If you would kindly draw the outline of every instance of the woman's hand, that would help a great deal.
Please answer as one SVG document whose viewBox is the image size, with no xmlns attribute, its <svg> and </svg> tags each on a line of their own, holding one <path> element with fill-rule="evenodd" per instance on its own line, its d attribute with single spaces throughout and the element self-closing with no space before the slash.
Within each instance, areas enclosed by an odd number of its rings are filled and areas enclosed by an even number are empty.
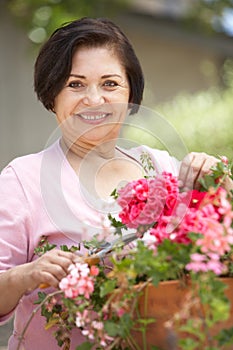
<svg viewBox="0 0 233 350">
<path fill-rule="evenodd" d="M 67 275 L 68 271 L 68 267 L 73 263 L 74 263 L 77 257 L 74 253 L 61 251 L 61 250 L 54 249 L 47 252 L 36 260 L 32 262 L 25 265 L 25 282 L 28 291 L 34 290 L 36 288 L 40 285 L 43 284 L 47 286 L 57 287 L 61 279 Z"/>
<path fill-rule="evenodd" d="M 205 153 L 190 152 L 185 158 L 184 158 L 181 164 L 180 170 L 179 177 L 180 184 L 183 189 L 198 189 L 200 188 L 200 184 L 198 180 L 200 179 L 206 174 L 210 172 L 210 168 L 214 166 L 219 160 L 216 158 Z"/>
<path fill-rule="evenodd" d="M 61 251 L 61 250 L 54 249 L 48 252 L 47 252 L 36 260 L 29 263 L 16 266 L 0 274 L 0 316 L 5 315 L 15 308 L 22 296 L 26 293 L 35 290 L 40 284 L 44 284 L 47 286 L 57 287 L 61 279 L 67 275 L 68 267 L 77 260 L 77 255 L 73 253 Z"/>
</svg>

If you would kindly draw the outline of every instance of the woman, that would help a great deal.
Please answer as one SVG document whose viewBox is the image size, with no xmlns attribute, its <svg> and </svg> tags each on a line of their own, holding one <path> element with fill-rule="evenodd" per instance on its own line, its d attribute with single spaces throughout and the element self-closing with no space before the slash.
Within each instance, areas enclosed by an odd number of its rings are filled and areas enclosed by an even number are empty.
<svg viewBox="0 0 233 350">
<path fill-rule="evenodd" d="M 104 222 L 107 199 L 112 190 L 122 182 L 142 177 L 143 171 L 138 156 L 142 148 L 126 152 L 115 146 L 117 138 L 126 115 L 136 113 L 142 99 L 144 83 L 141 67 L 129 41 L 117 26 L 107 19 L 91 19 L 85 18 L 73 22 L 58 29 L 41 49 L 35 65 L 35 90 L 39 99 L 47 109 L 54 113 L 62 134 L 61 138 L 42 152 L 16 159 L 3 170 L 0 179 L 0 249 L 1 253 L 0 266 L 0 310 L 1 322 L 5 321 L 15 312 L 14 332 L 9 341 L 9 350 L 17 349 L 18 340 L 34 307 L 33 303 L 37 297 L 38 287 L 42 282 L 52 287 L 57 287 L 59 282 L 67 273 L 68 266 L 78 257 L 73 253 L 54 249 L 38 258 L 34 251 L 43 236 L 47 236 L 50 243 L 59 246 L 63 244 L 69 246 L 81 244 L 83 240 L 95 233 L 101 228 L 105 229 Z M 44 319 L 36 314 L 23 338 L 22 349 L 57 349 L 56 341 L 50 332 L 43 329 Z M 192 171 L 195 181 L 215 163 L 216 159 L 203 154 L 193 154 L 182 162 L 180 169 L 180 179 L 185 184 Z M 171 171 L 177 175 L 179 171 L 179 162 L 172 158 L 165 152 L 149 150 L 151 156 L 157 169 Z M 83 343 L 83 339 L 78 330 L 72 333 L 71 349 L 75 349 L 75 345 Z"/>
</svg>

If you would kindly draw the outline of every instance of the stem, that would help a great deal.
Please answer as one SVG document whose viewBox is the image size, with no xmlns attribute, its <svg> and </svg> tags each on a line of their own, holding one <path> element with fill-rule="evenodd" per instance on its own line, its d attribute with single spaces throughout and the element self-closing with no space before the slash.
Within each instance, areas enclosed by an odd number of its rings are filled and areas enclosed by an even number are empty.
<svg viewBox="0 0 233 350">
<path fill-rule="evenodd" d="M 203 326 L 204 330 L 204 335 L 205 333 L 206 337 L 204 340 L 204 344 L 202 340 L 202 344 L 203 346 L 205 345 L 205 341 L 207 340 L 210 347 L 210 349 L 213 345 L 213 339 L 211 335 L 208 327 L 206 321 L 206 317 L 207 317 L 204 309 L 204 305 L 203 305 L 200 297 L 199 295 L 201 313 L 200 314 L 200 318 L 202 321 Z"/>
<path fill-rule="evenodd" d="M 116 345 L 118 345 L 118 343 L 120 339 L 121 338 L 117 337 L 112 344 L 107 347 L 106 350 L 110 350 Z"/>
<path fill-rule="evenodd" d="M 147 287 L 148 285 L 151 281 L 151 279 L 150 279 L 145 282 L 141 284 L 137 291 L 137 294 L 139 294 L 142 290 L 146 288 L 146 290 L 145 295 L 145 301 L 144 308 L 147 309 L 147 307 L 148 291 Z M 144 329 L 140 332 L 142 333 L 143 345 L 143 350 L 147 350 L 146 335 L 146 327 L 144 327 Z M 138 301 L 138 297 L 136 298 L 134 298 L 130 315 L 133 316 L 133 313 L 135 313 L 136 307 L 136 305 Z M 139 346 L 138 345 L 135 341 L 133 337 L 129 333 L 127 340 L 133 343 L 136 348 L 136 349 L 140 350 Z M 132 346 L 132 344 L 128 344 L 131 346 Z"/>
<path fill-rule="evenodd" d="M 28 328 L 30 323 L 34 317 L 35 315 L 42 306 L 53 296 L 63 293 L 63 292 L 59 290 L 57 291 L 56 291 L 47 295 L 45 299 L 33 310 L 22 332 L 18 338 L 19 340 L 18 345 L 16 349 L 16 350 L 20 350 L 20 346 L 24 337 L 25 334 Z"/>
<path fill-rule="evenodd" d="M 148 289 L 147 287 L 145 291 L 144 306 L 144 311 L 147 318 L 147 313 L 148 299 Z"/>
<path fill-rule="evenodd" d="M 147 350 L 146 334 L 146 327 L 144 327 L 144 329 L 142 331 L 143 347 L 143 350 Z"/>
<path fill-rule="evenodd" d="M 147 318 L 147 314 L 148 298 L 148 288 L 146 288 L 144 294 L 145 292 L 144 303 L 144 310 L 146 311 L 144 311 Z M 146 328 L 145 326 L 142 332 L 143 344 L 143 349 L 146 350 L 147 350 L 146 334 Z"/>
<path fill-rule="evenodd" d="M 127 338 L 126 339 L 126 340 L 131 348 L 132 350 L 136 349 L 134 350 L 141 350 L 138 345 L 136 341 L 134 339 L 130 333 Z M 134 346 L 134 348 L 131 347 Z"/>
<path fill-rule="evenodd" d="M 231 181 L 232 179 L 231 171 L 233 164 L 233 159 L 230 164 L 228 166 L 229 172 L 228 174 L 226 173 L 222 176 L 220 181 L 219 182 L 216 187 L 218 189 L 223 183 L 224 185 L 224 182 L 228 176 L 229 177 Z"/>
</svg>

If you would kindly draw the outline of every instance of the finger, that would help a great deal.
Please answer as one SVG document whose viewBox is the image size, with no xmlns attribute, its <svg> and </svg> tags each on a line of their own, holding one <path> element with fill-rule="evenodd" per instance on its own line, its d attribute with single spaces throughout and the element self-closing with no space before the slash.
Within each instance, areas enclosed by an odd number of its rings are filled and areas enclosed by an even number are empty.
<svg viewBox="0 0 233 350">
<path fill-rule="evenodd" d="M 42 257 L 34 262 L 33 268 L 31 272 L 32 280 L 36 281 L 36 280 L 42 283 L 46 282 L 43 275 L 48 273 L 52 275 L 59 281 L 64 277 L 67 276 L 69 270 L 69 266 L 73 263 L 72 261 L 63 257 L 55 256 L 47 258 L 46 259 L 45 255 L 43 260 Z"/>
<path fill-rule="evenodd" d="M 51 256 L 57 256 L 66 258 L 70 260 L 71 261 L 75 258 L 76 254 L 72 252 L 69 252 L 61 250 L 54 250 L 47 253 L 51 253 Z"/>
<path fill-rule="evenodd" d="M 180 171 L 179 180 L 181 180 L 183 188 L 188 189 L 196 188 L 196 189 L 200 188 L 199 178 L 200 179 L 206 174 L 210 172 L 210 168 L 216 164 L 218 160 L 215 157 L 207 155 L 206 153 L 199 153 L 193 152 L 186 156 L 182 162 Z"/>
<path fill-rule="evenodd" d="M 55 264 L 52 264 L 45 267 L 47 268 L 44 270 L 40 270 L 40 272 L 39 272 L 36 270 L 33 275 L 34 275 L 34 279 L 41 281 L 40 282 L 36 284 L 38 285 L 39 283 L 39 288 L 44 289 L 42 288 L 46 288 L 49 286 L 53 286 L 57 287 L 59 283 L 62 279 L 63 278 L 67 276 L 67 271 L 60 266 Z"/>
<path fill-rule="evenodd" d="M 42 283 L 38 283 L 38 287 L 41 289 L 44 289 L 49 287 L 53 287 L 57 288 L 60 282 L 60 280 L 58 279 L 53 275 L 48 272 L 44 272 L 43 275 L 43 281 Z"/>
<path fill-rule="evenodd" d="M 215 166 L 218 161 L 215 157 L 209 156 L 205 159 L 201 167 L 200 168 L 197 178 L 195 180 L 194 186 L 197 190 L 198 189 L 200 188 L 200 184 L 199 180 L 205 176 L 203 175 L 209 174 L 211 170 L 210 169 L 214 166 Z"/>
<path fill-rule="evenodd" d="M 203 154 L 197 154 L 199 155 L 194 155 L 191 165 L 190 165 L 187 183 L 189 189 L 197 188 L 200 185 L 198 181 L 202 172 L 202 170 L 206 160 Z"/>
<path fill-rule="evenodd" d="M 179 179 L 180 187 L 185 188 L 192 188 L 194 173 L 193 175 L 193 170 L 191 167 L 191 165 L 194 159 L 194 155 L 193 153 L 189 153 L 182 161 L 179 173 Z"/>
<path fill-rule="evenodd" d="M 224 182 L 223 183 L 223 187 L 227 190 L 225 191 L 229 192 L 233 190 L 233 180 L 231 178 L 227 177 L 226 178 Z"/>
<path fill-rule="evenodd" d="M 59 251 L 58 251 L 54 254 L 46 254 L 39 258 L 43 261 L 49 263 L 60 265 L 67 271 L 69 266 L 73 263 L 76 258 L 76 256 L 74 253 Z"/>
</svg>

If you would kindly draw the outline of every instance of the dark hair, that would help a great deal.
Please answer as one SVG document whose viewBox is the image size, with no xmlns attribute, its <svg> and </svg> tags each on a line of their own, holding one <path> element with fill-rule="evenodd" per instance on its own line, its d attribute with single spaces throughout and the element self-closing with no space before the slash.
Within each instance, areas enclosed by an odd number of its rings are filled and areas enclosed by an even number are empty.
<svg viewBox="0 0 233 350">
<path fill-rule="evenodd" d="M 96 47 L 107 46 L 114 49 L 120 60 L 126 72 L 130 87 L 130 94 L 129 101 L 132 105 L 131 114 L 136 113 L 141 102 L 144 88 L 144 79 L 141 67 L 137 57 L 128 39 L 116 24 L 109 20 L 104 18 L 83 18 L 64 25 L 56 30 L 42 47 L 37 58 L 35 63 L 34 80 L 35 91 L 38 98 L 48 110 L 53 110 L 54 104 L 54 100 L 64 86 L 69 76 L 72 66 L 72 59 L 75 52 L 79 47 Z"/>
</svg>

